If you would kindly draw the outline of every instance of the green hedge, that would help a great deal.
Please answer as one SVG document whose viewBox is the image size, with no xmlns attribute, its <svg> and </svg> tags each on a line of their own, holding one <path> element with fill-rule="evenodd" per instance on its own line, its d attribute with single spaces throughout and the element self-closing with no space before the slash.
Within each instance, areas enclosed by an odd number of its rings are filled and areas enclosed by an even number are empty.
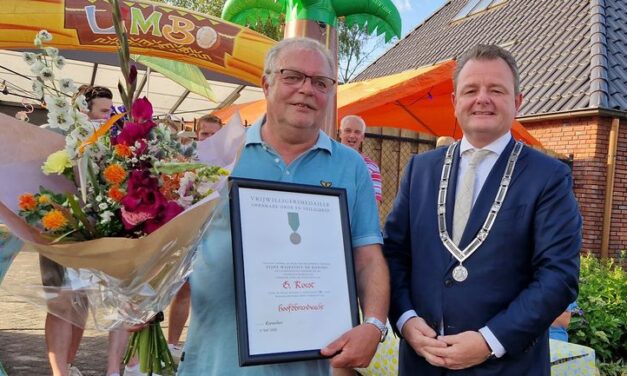
<svg viewBox="0 0 627 376">
<path fill-rule="evenodd" d="M 625 256 L 624 251 L 618 260 L 611 259 L 606 262 L 602 262 L 594 256 L 589 254 L 581 258 L 580 291 L 576 302 L 580 308 L 578 314 L 573 315 L 569 328 L 569 338 L 571 342 L 591 347 L 595 350 L 598 365 L 602 375 L 627 375 L 627 273 L 624 269 L 625 263 Z"/>
</svg>

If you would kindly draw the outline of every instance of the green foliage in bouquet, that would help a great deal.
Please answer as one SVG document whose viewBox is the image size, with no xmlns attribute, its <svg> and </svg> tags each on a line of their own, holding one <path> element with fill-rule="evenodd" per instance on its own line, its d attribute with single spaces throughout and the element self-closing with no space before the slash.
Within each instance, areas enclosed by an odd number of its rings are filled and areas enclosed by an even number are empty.
<svg viewBox="0 0 627 376">
<path fill-rule="evenodd" d="M 623 252 L 618 260 L 611 259 L 604 262 L 589 254 L 582 257 L 581 262 L 580 289 L 577 305 L 581 308 L 580 315 L 573 315 L 569 328 L 569 337 L 571 342 L 591 347 L 595 350 L 599 368 L 603 375 L 627 375 L 627 369 L 627 317 L 627 273 L 624 269 L 625 263 L 625 255 Z"/>
</svg>

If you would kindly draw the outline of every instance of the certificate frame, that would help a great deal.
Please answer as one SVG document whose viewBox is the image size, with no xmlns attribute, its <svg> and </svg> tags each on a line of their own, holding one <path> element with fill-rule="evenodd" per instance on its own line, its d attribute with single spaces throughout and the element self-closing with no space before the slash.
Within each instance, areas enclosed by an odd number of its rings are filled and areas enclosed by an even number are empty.
<svg viewBox="0 0 627 376">
<path fill-rule="evenodd" d="M 230 177 L 230 214 L 235 286 L 237 331 L 239 364 L 243 366 L 321 359 L 320 349 L 359 323 L 354 264 L 346 189 Z M 311 230 L 326 227 L 332 236 L 311 236 Z M 274 200 L 274 204 L 262 205 L 256 200 Z M 305 203 L 314 206 L 291 206 L 291 203 Z M 303 232 L 302 240 L 295 227 L 301 227 Z M 287 242 L 286 228 L 293 231 Z M 263 289 L 265 281 L 273 288 Z M 295 290 L 298 281 L 303 290 Z M 281 210 L 291 213 L 284 217 Z M 275 313 L 267 307 L 276 307 Z M 308 290 L 302 286 L 315 286 Z M 298 223 L 294 226 L 294 215 Z"/>
</svg>

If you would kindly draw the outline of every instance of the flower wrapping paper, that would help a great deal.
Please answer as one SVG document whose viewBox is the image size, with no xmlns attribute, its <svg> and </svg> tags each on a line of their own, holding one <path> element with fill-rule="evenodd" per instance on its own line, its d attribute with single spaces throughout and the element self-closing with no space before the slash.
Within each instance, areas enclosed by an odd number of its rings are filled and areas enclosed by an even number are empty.
<svg viewBox="0 0 627 376">
<path fill-rule="evenodd" d="M 56 287 L 42 282 L 24 281 L 17 276 L 11 277 L 10 270 L 3 287 L 8 291 L 46 308 L 51 312 L 84 328 L 88 306 L 97 328 L 110 329 L 123 325 L 140 323 L 149 319 L 157 312 L 165 308 L 191 271 L 193 251 L 203 234 L 220 199 L 220 187 L 226 183 L 226 177 L 217 183 L 213 193 L 180 214 L 149 235 L 137 239 L 110 237 L 84 241 L 52 244 L 18 215 L 17 198 L 22 192 L 36 192 L 40 185 L 58 192 L 76 191 L 75 185 L 62 176 L 42 174 L 41 167 L 48 155 L 64 146 L 64 137 L 58 133 L 0 114 L 0 220 L 13 234 L 24 241 L 26 250 L 32 250 L 66 268 L 62 281 Z M 243 143 L 245 130 L 237 115 L 215 135 L 198 144 L 197 151 L 200 162 L 217 165 L 232 170 Z M 66 312 L 56 309 L 55 301 L 72 292 L 80 292 L 82 299 L 75 299 L 74 312 Z"/>
</svg>

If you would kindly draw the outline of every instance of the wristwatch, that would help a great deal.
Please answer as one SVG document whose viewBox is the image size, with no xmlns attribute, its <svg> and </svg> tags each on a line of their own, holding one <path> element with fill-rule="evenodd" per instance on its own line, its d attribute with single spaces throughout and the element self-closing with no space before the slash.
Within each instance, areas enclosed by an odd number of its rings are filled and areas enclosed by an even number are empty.
<svg viewBox="0 0 627 376">
<path fill-rule="evenodd" d="M 362 322 L 365 324 L 371 324 L 375 326 L 381 333 L 380 343 L 381 341 L 381 343 L 385 341 L 388 331 L 388 329 L 386 325 L 376 318 L 374 317 L 368 317 Z"/>
<path fill-rule="evenodd" d="M 487 359 L 488 360 L 498 359 L 497 358 L 497 357 L 494 351 L 491 350 L 490 354 Z"/>
</svg>

